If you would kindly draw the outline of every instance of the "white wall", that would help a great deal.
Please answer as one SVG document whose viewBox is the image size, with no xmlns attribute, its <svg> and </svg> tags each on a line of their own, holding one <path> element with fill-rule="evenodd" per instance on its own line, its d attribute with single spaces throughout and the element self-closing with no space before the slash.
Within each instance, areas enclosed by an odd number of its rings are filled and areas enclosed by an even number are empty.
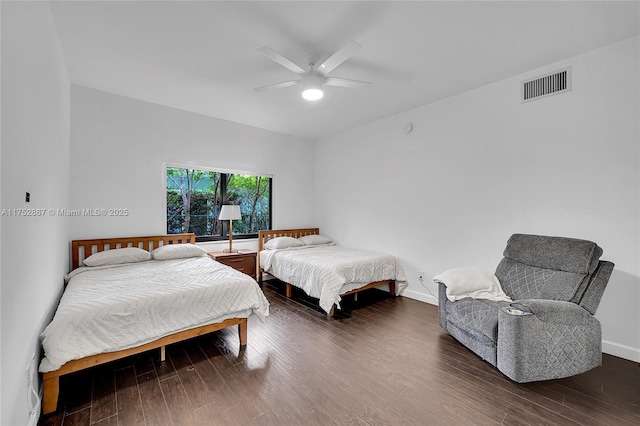
<svg viewBox="0 0 640 426">
<path fill-rule="evenodd" d="M 38 2 L 1 2 L 1 28 L 2 90 L 1 209 L 48 209 L 69 203 L 69 82 L 48 3 Z M 1 376 L 1 425 L 27 424 L 29 418 L 27 401 L 26 368 L 35 352 L 34 372 L 40 356 L 38 335 L 49 321 L 63 287 L 63 275 L 67 272 L 68 256 L 68 230 L 66 219 L 47 215 L 39 217 L 2 216 L 1 317 L 2 353 Z M 25 194 L 29 190 L 32 202 L 25 204 Z"/>
<path fill-rule="evenodd" d="M 164 208 L 165 190 L 163 175 L 163 162 L 274 174 L 273 227 L 313 225 L 314 175 L 314 147 L 311 141 L 111 94 L 73 85 L 71 92 L 72 117 L 71 144 L 71 188 L 73 208 L 128 208 L 130 213 L 128 217 L 99 217 L 71 218 L 72 239 L 115 236 L 161 234 L 166 232 L 166 218 Z M 233 246 L 257 248 L 257 241 L 238 240 Z"/>
<path fill-rule="evenodd" d="M 342 245 L 384 250 L 401 258 L 411 282 L 404 295 L 436 304 L 435 300 L 417 280 L 417 271 L 425 271 L 427 289 L 437 295 L 431 276 L 454 266 L 475 266 L 494 271 L 509 236 L 514 232 L 568 236 L 596 241 L 604 250 L 604 258 L 617 264 L 597 314 L 603 325 L 604 352 L 640 361 L 640 348 L 639 155 L 639 41 L 636 37 L 508 79 L 317 141 L 316 148 L 316 206 L 321 232 L 337 239 Z M 522 80 L 571 65 L 573 73 L 573 91 L 521 105 L 518 94 Z M 412 121 L 414 132 L 405 134 L 402 127 Z"/>
</svg>

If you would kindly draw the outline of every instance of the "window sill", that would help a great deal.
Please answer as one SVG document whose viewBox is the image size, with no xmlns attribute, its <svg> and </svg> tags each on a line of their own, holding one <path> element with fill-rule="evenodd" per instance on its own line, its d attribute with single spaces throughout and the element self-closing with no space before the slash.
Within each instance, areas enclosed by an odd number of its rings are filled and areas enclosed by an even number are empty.
<svg viewBox="0 0 640 426">
<path fill-rule="evenodd" d="M 204 241 L 196 242 L 197 245 L 202 247 L 207 251 L 221 251 L 229 247 L 229 241 L 227 238 L 226 240 Z M 233 249 L 241 249 L 258 250 L 258 238 L 252 238 L 236 239 L 234 236 L 233 241 Z"/>
</svg>

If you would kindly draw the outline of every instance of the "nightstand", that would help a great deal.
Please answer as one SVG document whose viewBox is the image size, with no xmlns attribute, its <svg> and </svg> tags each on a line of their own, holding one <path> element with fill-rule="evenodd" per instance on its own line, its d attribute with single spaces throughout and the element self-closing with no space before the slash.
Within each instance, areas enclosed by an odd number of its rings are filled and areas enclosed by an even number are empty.
<svg viewBox="0 0 640 426">
<path fill-rule="evenodd" d="M 252 277 L 257 280 L 257 252 L 252 250 L 242 250 L 235 253 L 226 253 L 221 251 L 213 252 L 209 252 L 208 254 L 212 259 L 229 266 Z"/>
</svg>

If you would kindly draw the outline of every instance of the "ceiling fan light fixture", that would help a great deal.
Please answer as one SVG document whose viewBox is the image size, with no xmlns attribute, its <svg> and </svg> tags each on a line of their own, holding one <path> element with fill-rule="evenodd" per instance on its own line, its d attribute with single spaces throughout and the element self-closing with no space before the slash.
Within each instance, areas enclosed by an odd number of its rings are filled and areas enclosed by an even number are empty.
<svg viewBox="0 0 640 426">
<path fill-rule="evenodd" d="M 324 86 L 334 86 L 352 88 L 371 85 L 371 82 L 335 77 L 328 77 L 327 75 L 358 51 L 362 46 L 355 41 L 351 41 L 344 46 L 328 58 L 322 64 L 315 66 L 318 59 L 318 55 L 307 55 L 305 58 L 308 65 L 308 72 L 304 69 L 266 45 L 257 50 L 270 59 L 298 75 L 300 78 L 296 80 L 292 80 L 260 87 L 254 88 L 255 91 L 263 91 L 269 89 L 274 89 L 298 85 L 302 86 L 302 95 L 303 99 L 314 102 L 324 97 Z"/>
<path fill-rule="evenodd" d="M 302 97 L 307 100 L 311 101 L 315 101 L 321 99 L 324 95 L 324 93 L 322 89 L 318 86 L 307 86 L 303 89 L 302 93 Z"/>
</svg>

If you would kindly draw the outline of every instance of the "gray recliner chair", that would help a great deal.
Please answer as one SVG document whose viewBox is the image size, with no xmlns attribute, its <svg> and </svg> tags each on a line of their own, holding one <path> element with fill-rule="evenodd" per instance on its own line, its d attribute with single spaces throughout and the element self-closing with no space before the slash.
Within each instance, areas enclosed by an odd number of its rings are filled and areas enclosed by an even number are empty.
<svg viewBox="0 0 640 426">
<path fill-rule="evenodd" d="M 570 238 L 515 234 L 509 240 L 495 273 L 504 291 L 514 301 L 510 302 L 465 298 L 453 302 L 447 299 L 445 283 L 439 282 L 439 324 L 456 339 L 511 379 L 519 383 L 567 377 L 587 371 L 602 364 L 601 325 L 594 316 L 614 266 L 611 262 L 599 260 L 603 250 L 596 244 L 589 241 Z"/>
</svg>

